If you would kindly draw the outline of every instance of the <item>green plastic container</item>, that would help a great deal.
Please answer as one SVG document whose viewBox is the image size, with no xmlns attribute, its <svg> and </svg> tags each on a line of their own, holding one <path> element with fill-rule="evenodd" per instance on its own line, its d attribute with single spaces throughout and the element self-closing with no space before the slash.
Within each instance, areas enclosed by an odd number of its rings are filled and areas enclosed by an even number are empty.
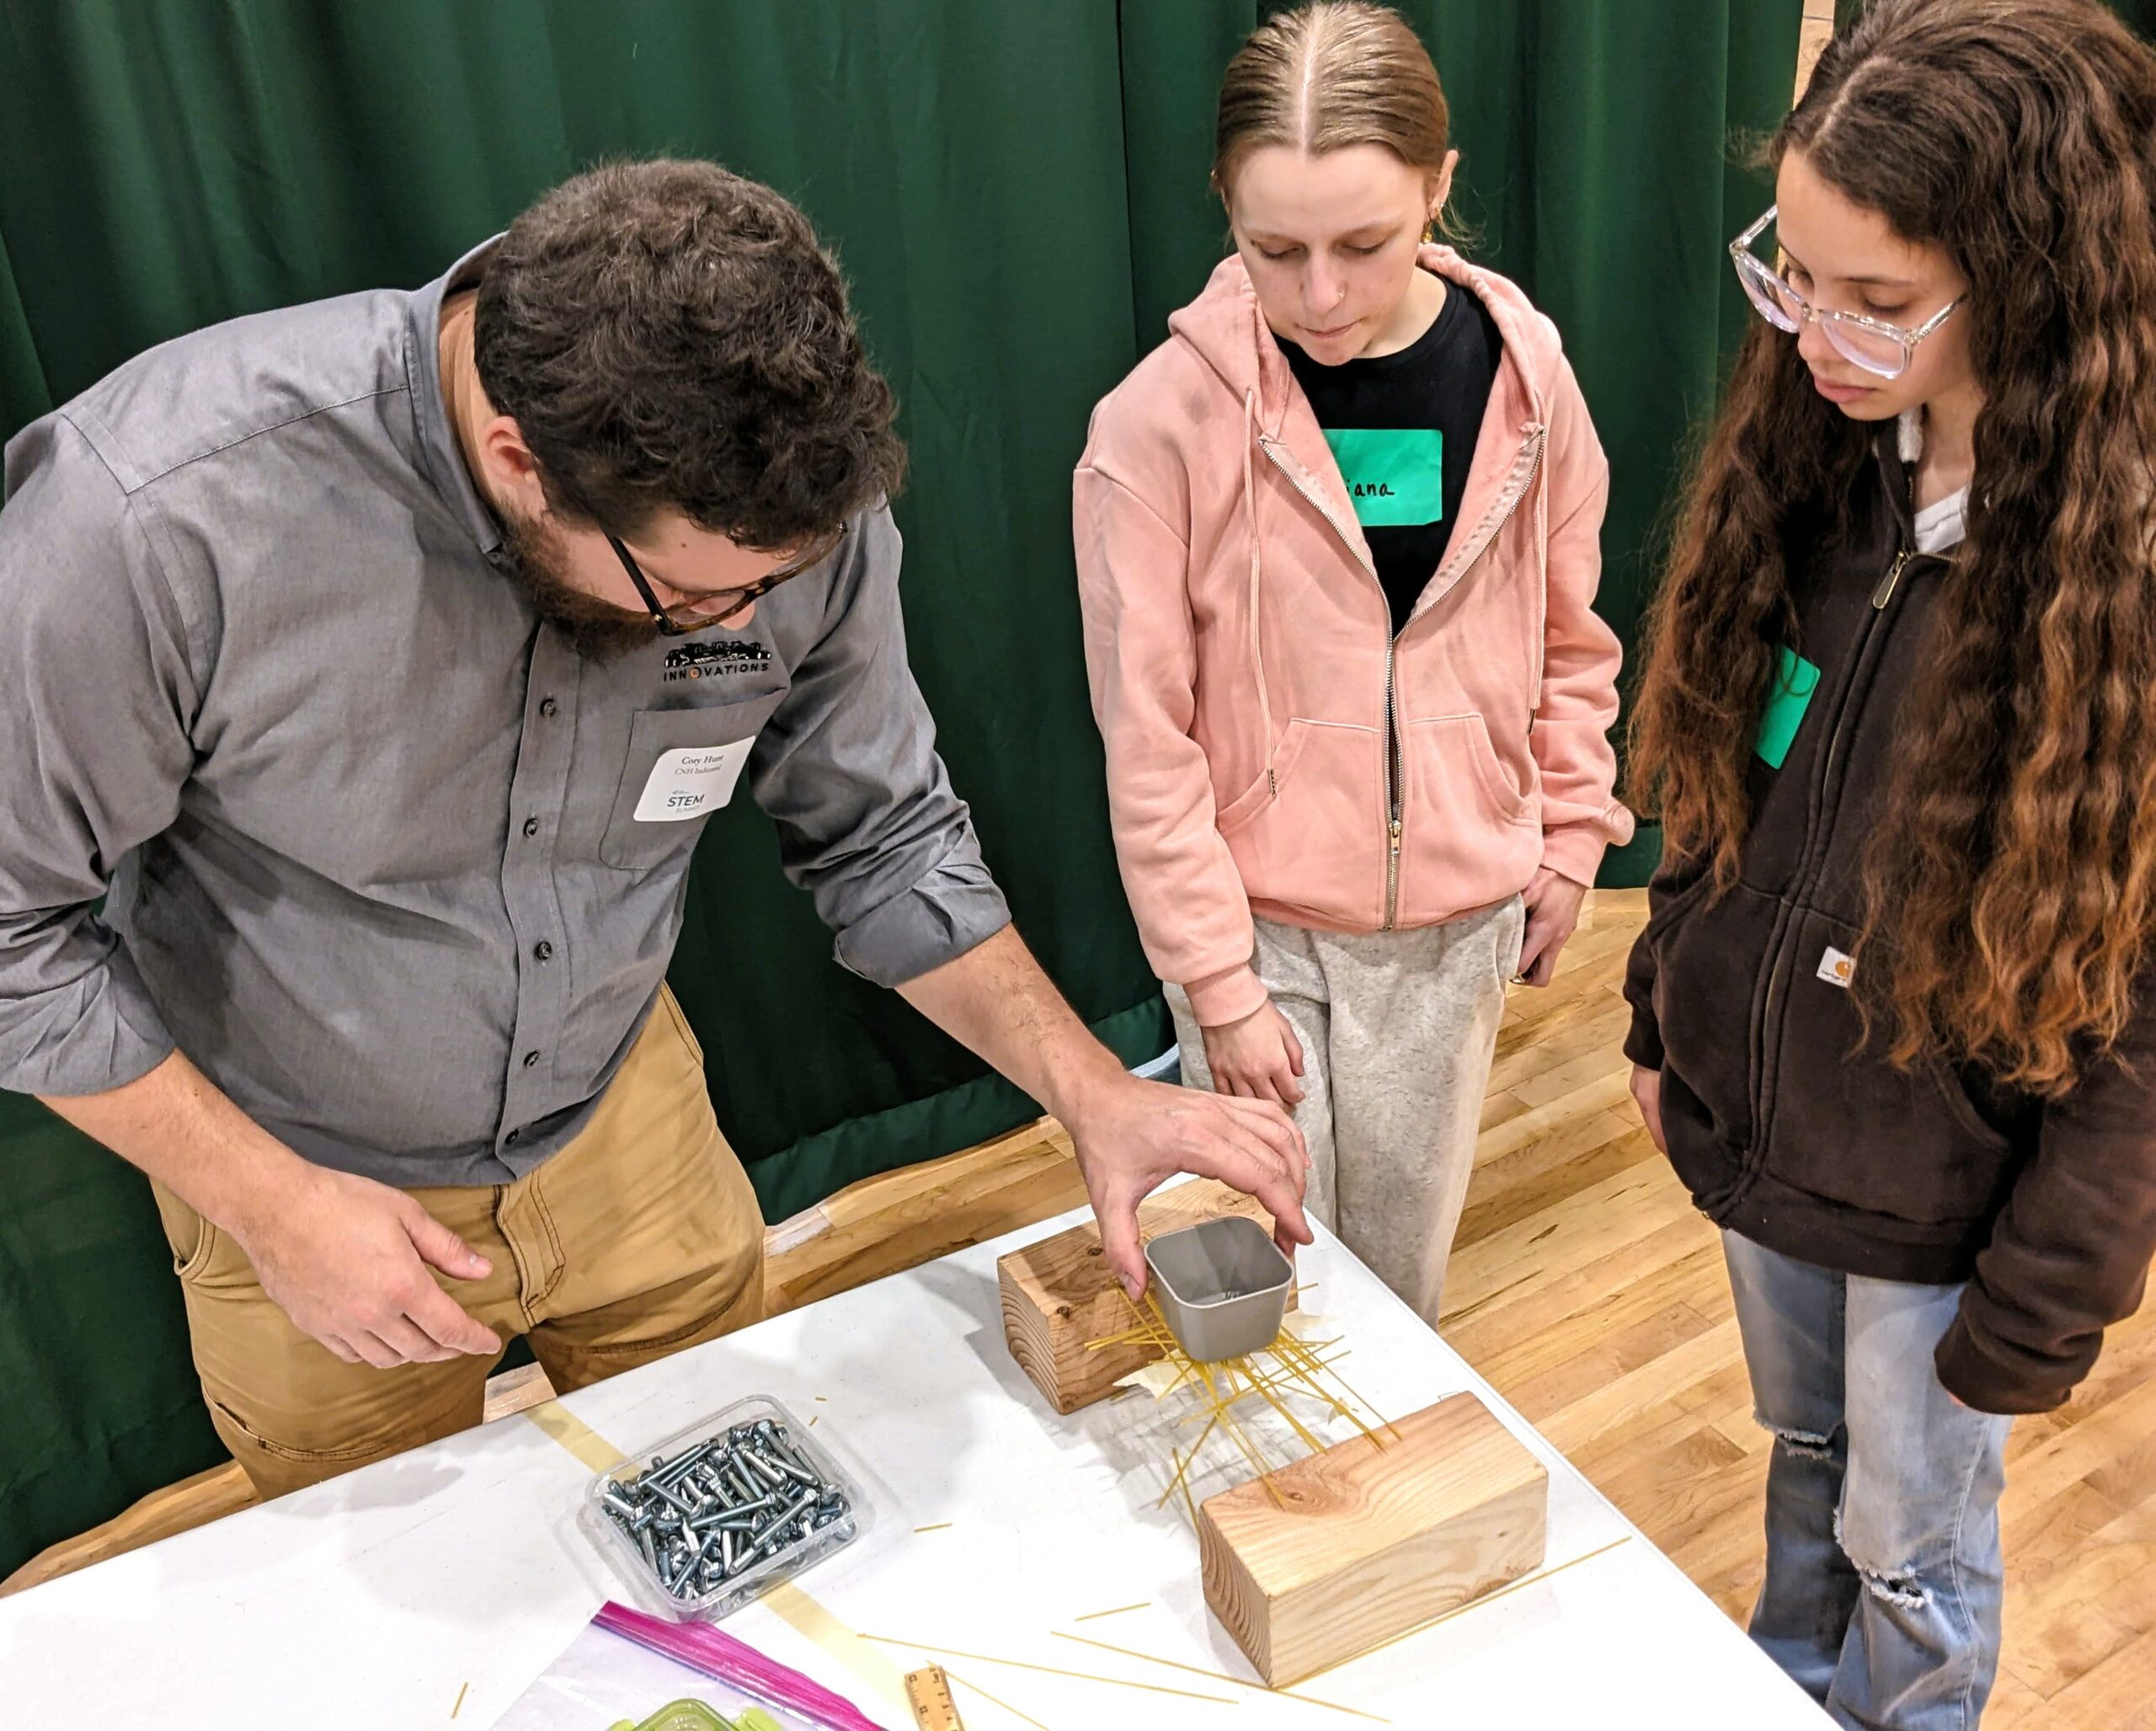
<svg viewBox="0 0 2156 1731">
<path fill-rule="evenodd" d="M 638 1726 L 622 1721 L 613 1731 L 778 1731 L 776 1723 L 760 1709 L 751 1708 L 730 1721 L 700 1702 L 686 1698 L 668 1704 Z"/>
</svg>

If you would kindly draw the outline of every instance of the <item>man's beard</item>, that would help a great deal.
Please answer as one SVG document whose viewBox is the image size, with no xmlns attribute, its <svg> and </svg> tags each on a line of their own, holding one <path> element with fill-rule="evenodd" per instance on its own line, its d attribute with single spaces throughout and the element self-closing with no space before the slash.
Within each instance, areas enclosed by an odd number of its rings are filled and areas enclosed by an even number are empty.
<svg viewBox="0 0 2156 1731">
<path fill-rule="evenodd" d="M 648 612 L 632 613 L 593 596 L 573 584 L 564 574 L 560 549 L 536 524 L 504 513 L 502 520 L 508 569 L 542 618 L 562 633 L 579 656 L 597 665 L 608 665 L 653 642 L 658 634 Z"/>
</svg>

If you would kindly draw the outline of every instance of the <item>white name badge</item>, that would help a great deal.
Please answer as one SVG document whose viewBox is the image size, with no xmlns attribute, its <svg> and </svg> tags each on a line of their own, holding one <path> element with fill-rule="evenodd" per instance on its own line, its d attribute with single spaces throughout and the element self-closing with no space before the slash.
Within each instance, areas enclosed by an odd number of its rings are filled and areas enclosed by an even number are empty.
<svg viewBox="0 0 2156 1731">
<path fill-rule="evenodd" d="M 718 746 L 670 750 L 659 755 L 633 813 L 634 820 L 642 822 L 683 820 L 702 816 L 728 804 L 754 741 L 753 737 Z"/>
</svg>

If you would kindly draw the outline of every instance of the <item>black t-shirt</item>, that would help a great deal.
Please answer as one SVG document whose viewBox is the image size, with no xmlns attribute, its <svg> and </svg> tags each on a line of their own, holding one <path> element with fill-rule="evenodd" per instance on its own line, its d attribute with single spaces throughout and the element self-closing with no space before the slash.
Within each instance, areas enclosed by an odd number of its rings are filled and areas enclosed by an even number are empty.
<svg viewBox="0 0 2156 1731">
<path fill-rule="evenodd" d="M 1486 307 L 1471 291 L 1448 283 L 1444 305 L 1428 331 L 1406 349 L 1390 355 L 1325 366 L 1284 339 L 1279 344 L 1338 461 L 1390 606 L 1393 630 L 1397 634 L 1445 555 L 1502 353 L 1502 339 Z"/>
</svg>

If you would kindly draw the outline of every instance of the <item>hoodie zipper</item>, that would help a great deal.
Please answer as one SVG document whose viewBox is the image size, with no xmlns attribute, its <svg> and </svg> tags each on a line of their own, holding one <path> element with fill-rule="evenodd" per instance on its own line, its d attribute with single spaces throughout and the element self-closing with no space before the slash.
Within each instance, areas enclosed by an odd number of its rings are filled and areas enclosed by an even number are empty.
<svg viewBox="0 0 2156 1731">
<path fill-rule="evenodd" d="M 1404 833 L 1404 758 L 1396 710 L 1396 665 L 1398 634 L 1389 634 L 1386 650 L 1385 698 L 1386 797 L 1388 815 L 1388 855 L 1383 930 L 1392 931 L 1396 926 L 1400 863 Z M 1539 471 L 1547 430 L 1540 423 L 1529 423 L 1522 454 L 1529 458 L 1525 474 L 1502 502 L 1503 506 L 1463 558 L 1446 559 L 1447 565 L 1458 564 L 1455 582 L 1497 537 L 1533 485 Z M 1374 565 L 1363 555 L 1326 500 L 1306 485 L 1265 433 L 1257 434 L 1259 446 L 1301 495 L 1319 511 L 1385 596 Z M 1408 626 L 1454 585 L 1449 583 L 1444 589 L 1426 594 L 1411 613 Z M 1268 768 L 1268 789 L 1278 794 Z"/>
<path fill-rule="evenodd" d="M 1871 603 L 1875 612 L 1883 611 L 1890 603 L 1905 568 L 1913 556 L 1913 549 L 1904 548 L 1899 553 L 1881 584 L 1875 592 Z"/>
<path fill-rule="evenodd" d="M 1517 470 L 1521 457 L 1528 459 L 1525 472 L 1507 497 L 1501 497 L 1502 508 L 1493 520 L 1486 518 L 1489 526 L 1470 544 L 1470 550 L 1451 549 L 1440 569 L 1456 568 L 1452 580 L 1440 587 L 1433 585 L 1417 602 L 1410 617 L 1409 624 L 1444 598 L 1502 530 L 1519 505 L 1531 489 L 1537 477 L 1546 443 L 1546 426 L 1531 421 L 1523 430 L 1525 438 L 1513 463 Z"/>
<path fill-rule="evenodd" d="M 1403 831 L 1402 804 L 1403 761 L 1396 713 L 1396 681 L 1397 637 L 1388 641 L 1386 654 L 1385 708 L 1387 724 L 1387 756 L 1386 773 L 1389 808 L 1389 840 L 1385 915 L 1382 930 L 1393 930 L 1396 922 L 1399 873 Z"/>
<path fill-rule="evenodd" d="M 1403 772 L 1396 710 L 1396 639 L 1389 634 L 1385 658 L 1385 791 L 1388 815 L 1388 847 L 1384 930 L 1393 930 L 1396 917 L 1399 865 L 1403 831 L 1401 783 Z M 1337 519 L 1326 500 L 1306 485 L 1267 436 L 1261 431 L 1257 435 L 1260 447 L 1300 494 L 1322 516 L 1379 589 L 1381 603 L 1390 607 L 1374 569 Z"/>
<path fill-rule="evenodd" d="M 1399 869 L 1403 834 L 1401 790 L 1405 780 L 1399 730 L 1395 721 L 1395 671 L 1397 641 L 1396 636 L 1387 650 L 1386 703 L 1390 748 L 1389 781 L 1391 799 L 1386 904 L 1384 929 L 1393 930 L 1396 922 Z M 1484 534 L 1458 564 L 1458 573 L 1464 574 L 1497 537 L 1533 486 L 1540 467 L 1544 442 L 1543 428 L 1534 425 L 1529 433 L 1529 462 L 1525 475 Z M 1426 593 L 1410 614 L 1407 627 L 1454 586 L 1449 583 L 1444 589 Z"/>
<path fill-rule="evenodd" d="M 1828 809 L 1838 763 L 1854 713 L 1862 707 L 1858 681 L 1863 672 L 1865 659 L 1893 600 L 1906 568 L 1917 555 L 1915 548 L 1902 547 L 1871 596 L 1871 612 L 1864 621 L 1853 649 L 1850 680 L 1830 727 L 1814 793 L 1817 801 L 1804 853 L 1785 898 L 1792 909 L 1802 905 L 1810 892 L 1832 828 L 1834 813 Z M 1794 976 L 1793 936 L 1799 922 L 1793 916 L 1785 922 L 1767 968 L 1754 1064 L 1753 1141 L 1764 1163 L 1770 1138 L 1771 1098 L 1767 1079 L 1767 1061 L 1776 1042 L 1776 1014 L 1785 986 Z"/>
</svg>

